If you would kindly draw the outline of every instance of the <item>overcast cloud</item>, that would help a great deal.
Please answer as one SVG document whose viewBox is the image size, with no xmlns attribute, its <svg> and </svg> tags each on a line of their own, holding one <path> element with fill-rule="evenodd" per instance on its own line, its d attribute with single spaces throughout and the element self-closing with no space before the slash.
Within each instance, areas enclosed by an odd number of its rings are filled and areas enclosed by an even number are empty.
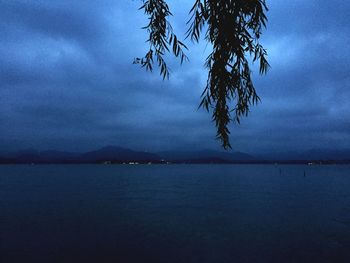
<svg viewBox="0 0 350 263">
<path fill-rule="evenodd" d="M 215 139 L 215 128 L 210 115 L 203 110 L 197 109 L 207 76 L 203 64 L 208 48 L 204 42 L 196 46 L 188 42 L 190 62 L 180 67 L 178 61 L 168 57 L 172 72 L 170 81 L 163 81 L 157 73 L 147 73 L 132 63 L 134 57 L 141 56 L 147 51 L 146 34 L 140 29 L 148 21 L 138 9 L 141 1 L 124 0 L 78 1 L 64 0 L 58 1 L 0 0 L 0 150 L 11 150 L 29 148 L 80 151 L 108 145 L 118 145 L 143 150 L 194 149 L 206 148 L 219 149 L 221 145 Z M 231 125 L 233 149 L 248 152 L 296 150 L 315 148 L 350 148 L 350 108 L 348 100 L 350 96 L 350 29 L 349 25 L 350 1 L 296 0 L 291 1 L 271 0 L 267 2 L 270 8 L 268 28 L 264 33 L 263 42 L 269 53 L 269 61 L 272 67 L 267 76 L 261 77 L 254 71 L 255 84 L 262 101 L 239 126 Z M 172 0 L 169 4 L 175 16 L 172 20 L 177 34 L 183 36 L 186 30 L 185 23 L 192 1 Z"/>
</svg>

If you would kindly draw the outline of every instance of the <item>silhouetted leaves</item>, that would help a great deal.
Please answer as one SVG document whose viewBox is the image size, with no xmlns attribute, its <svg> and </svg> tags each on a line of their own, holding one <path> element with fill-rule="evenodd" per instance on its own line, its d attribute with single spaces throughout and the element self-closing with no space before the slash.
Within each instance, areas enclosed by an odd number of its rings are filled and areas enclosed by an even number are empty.
<svg viewBox="0 0 350 263">
<path fill-rule="evenodd" d="M 150 49 L 143 58 L 136 58 L 133 63 L 139 64 L 147 70 L 152 71 L 153 67 L 152 66 L 155 57 L 160 69 L 160 73 L 164 79 L 169 77 L 170 72 L 164 59 L 163 58 L 165 52 L 169 52 L 170 48 L 176 57 L 180 57 L 181 63 L 188 59 L 183 50 L 187 48 L 177 37 L 173 32 L 173 30 L 167 18 L 172 15 L 167 4 L 164 0 L 143 0 L 143 5 L 139 8 L 144 10 L 145 14 L 148 16 L 149 22 L 144 28 L 148 31 L 149 37 L 147 41 L 150 45 Z"/>
<path fill-rule="evenodd" d="M 185 36 L 196 42 L 200 40 L 202 30 L 205 28 L 205 40 L 211 44 L 212 51 L 206 60 L 205 65 L 208 70 L 207 84 L 201 97 L 200 107 L 204 107 L 208 111 L 213 110 L 212 118 L 217 128 L 217 138 L 222 141 L 222 146 L 226 149 L 231 147 L 229 139 L 229 131 L 228 126 L 231 121 L 239 124 L 242 116 L 247 116 L 251 105 L 258 103 L 260 99 L 257 94 L 251 78 L 251 71 L 247 57 L 252 56 L 253 62 L 258 61 L 260 74 L 265 74 L 269 68 L 266 51 L 259 42 L 263 26 L 266 27 L 267 19 L 265 13 L 268 9 L 265 0 L 195 0 L 194 4 L 190 11 L 191 18 L 188 22 L 189 27 Z M 165 62 L 162 57 L 171 48 L 174 55 L 181 58 L 181 63 L 187 58 L 183 51 L 186 47 L 175 35 L 167 19 L 171 14 L 168 6 L 164 0 L 143 1 L 142 8 L 149 17 L 149 23 L 145 28 L 149 33 L 150 50 L 143 58 L 134 60 L 148 70 L 152 71 L 153 56 L 156 56 L 161 74 L 164 78 L 169 78 L 169 71 Z"/>
</svg>

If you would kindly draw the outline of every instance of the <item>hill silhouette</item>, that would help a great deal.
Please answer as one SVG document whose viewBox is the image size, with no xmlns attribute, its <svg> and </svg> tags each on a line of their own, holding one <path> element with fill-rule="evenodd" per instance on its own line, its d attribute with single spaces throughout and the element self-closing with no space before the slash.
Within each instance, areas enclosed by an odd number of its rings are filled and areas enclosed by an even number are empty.
<svg viewBox="0 0 350 263">
<path fill-rule="evenodd" d="M 313 149 L 305 151 L 295 152 L 280 152 L 260 154 L 250 154 L 242 152 L 206 150 L 192 151 L 163 151 L 154 153 L 143 151 L 138 151 L 118 146 L 108 146 L 95 150 L 83 153 L 63 151 L 52 150 L 44 151 L 38 151 L 34 149 L 28 149 L 15 152 L 2 152 L 0 155 L 0 163 L 5 164 L 27 164 L 31 163 L 54 164 L 65 163 L 69 164 L 80 163 L 187 163 L 191 164 L 204 163 L 311 163 L 350 163 L 350 150 L 339 150 Z"/>
</svg>

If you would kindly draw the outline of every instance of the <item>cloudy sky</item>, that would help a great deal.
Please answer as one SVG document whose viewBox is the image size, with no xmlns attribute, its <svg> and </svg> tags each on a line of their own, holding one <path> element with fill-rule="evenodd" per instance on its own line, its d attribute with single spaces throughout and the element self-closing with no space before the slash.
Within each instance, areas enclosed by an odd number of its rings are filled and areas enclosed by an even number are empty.
<svg viewBox="0 0 350 263">
<path fill-rule="evenodd" d="M 197 109 L 207 76 L 203 64 L 209 48 L 204 42 L 195 45 L 188 42 L 190 62 L 180 67 L 178 61 L 168 58 L 172 73 L 169 81 L 163 81 L 157 73 L 147 73 L 132 63 L 134 57 L 142 56 L 147 51 L 146 33 L 139 29 L 148 22 L 141 12 L 137 10 L 141 2 L 137 0 L 88 0 L 80 1 L 64 0 L 58 1 L 36 0 L 0 0 L 0 150 L 12 150 L 28 148 L 82 151 L 108 145 L 118 145 L 141 150 L 196 149 L 204 148 L 220 149 L 220 144 L 215 139 L 215 128 L 210 115 L 203 110 Z M 350 2 L 342 0 L 269 0 L 269 22 L 262 41 L 269 53 L 269 61 L 272 67 L 267 76 L 261 77 L 255 69 L 253 75 L 261 103 L 253 108 L 249 117 L 242 120 L 241 126 L 231 125 L 231 143 L 234 149 L 246 152 L 300 150 L 314 148 L 350 148 L 350 29 L 349 24 Z M 175 31 L 179 36 L 185 35 L 187 15 L 192 3 L 188 0 L 171 0 L 169 4 L 174 16 L 172 20 Z"/>
</svg>

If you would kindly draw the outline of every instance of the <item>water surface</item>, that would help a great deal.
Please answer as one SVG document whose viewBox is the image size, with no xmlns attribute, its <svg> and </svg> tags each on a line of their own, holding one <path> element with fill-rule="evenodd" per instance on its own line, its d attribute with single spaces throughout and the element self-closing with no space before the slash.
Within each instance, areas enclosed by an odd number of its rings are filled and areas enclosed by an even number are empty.
<svg viewBox="0 0 350 263">
<path fill-rule="evenodd" d="M 153 262 L 216 262 L 350 262 L 350 166 L 254 165 L 93 165 L 20 165 L 16 166 L 0 166 L 0 262 Z"/>
</svg>

